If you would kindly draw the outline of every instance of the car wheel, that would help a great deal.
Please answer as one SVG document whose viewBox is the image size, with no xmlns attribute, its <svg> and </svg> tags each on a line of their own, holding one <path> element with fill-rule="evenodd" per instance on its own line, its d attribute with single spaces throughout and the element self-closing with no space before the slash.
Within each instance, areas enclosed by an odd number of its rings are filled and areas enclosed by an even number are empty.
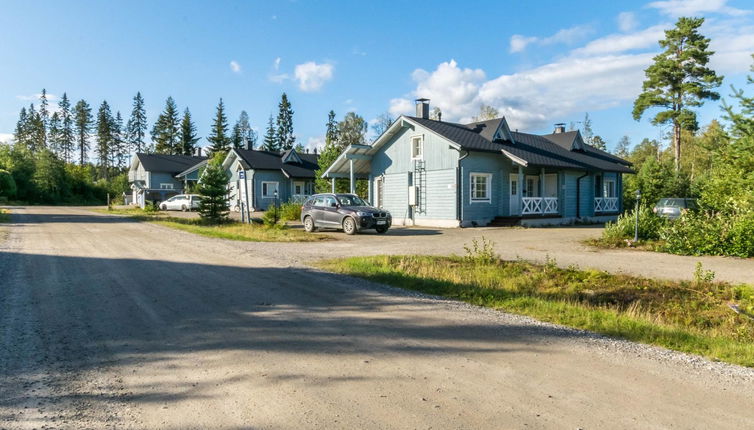
<svg viewBox="0 0 754 430">
<path fill-rule="evenodd" d="M 357 232 L 355 220 L 351 217 L 347 217 L 343 220 L 343 224 L 342 224 L 344 232 L 349 235 L 353 235 Z"/>
<path fill-rule="evenodd" d="M 307 216 L 304 220 L 304 227 L 305 231 L 310 233 L 315 231 L 315 227 L 314 222 L 311 216 Z"/>
<path fill-rule="evenodd" d="M 160 206 L 160 209 L 164 211 L 167 211 L 167 206 L 163 204 L 163 205 Z"/>
<path fill-rule="evenodd" d="M 184 213 L 185 212 L 187 211 L 187 207 L 184 205 L 182 205 L 181 209 Z"/>
<path fill-rule="evenodd" d="M 376 227 L 376 232 L 380 234 L 383 234 L 387 232 L 388 231 L 388 227 L 382 226 L 380 227 Z"/>
</svg>

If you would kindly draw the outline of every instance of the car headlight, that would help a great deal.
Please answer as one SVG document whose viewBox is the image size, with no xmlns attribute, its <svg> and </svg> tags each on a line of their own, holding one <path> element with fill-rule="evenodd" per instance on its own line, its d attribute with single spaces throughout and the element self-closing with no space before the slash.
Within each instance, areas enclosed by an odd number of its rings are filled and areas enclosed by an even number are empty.
<svg viewBox="0 0 754 430">
<path fill-rule="evenodd" d="M 368 212 L 357 211 L 357 215 L 361 217 L 368 217 L 372 216 L 372 213 Z"/>
</svg>

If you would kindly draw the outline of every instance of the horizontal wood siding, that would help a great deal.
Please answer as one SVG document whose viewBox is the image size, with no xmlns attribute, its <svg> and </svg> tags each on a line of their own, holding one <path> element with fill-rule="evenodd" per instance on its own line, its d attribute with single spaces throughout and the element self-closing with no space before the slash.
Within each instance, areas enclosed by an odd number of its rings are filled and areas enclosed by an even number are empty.
<svg viewBox="0 0 754 430">
<path fill-rule="evenodd" d="M 462 173 L 460 191 L 462 195 L 462 222 L 475 222 L 481 224 L 485 224 L 496 217 L 508 213 L 503 202 L 507 203 L 509 198 L 509 175 L 512 170 L 512 163 L 501 154 L 470 152 L 468 156 L 461 160 Z M 491 174 L 490 202 L 470 202 L 470 181 L 471 173 L 486 173 Z"/>
<path fill-rule="evenodd" d="M 422 135 L 424 139 L 423 156 L 426 170 L 443 170 L 456 168 L 459 154 L 457 150 L 450 148 L 448 141 L 417 125 L 415 129 L 405 128 L 380 148 L 378 152 L 374 155 L 371 162 L 372 176 L 378 176 L 382 174 L 388 174 L 403 173 L 414 170 L 414 163 L 411 157 L 411 137 L 418 135 Z"/>
<path fill-rule="evenodd" d="M 425 213 L 416 213 L 416 219 L 437 219 L 452 220 L 456 219 L 456 196 L 455 191 L 456 169 L 448 169 L 444 170 L 426 171 L 426 180 Z"/>
<path fill-rule="evenodd" d="M 158 172 L 151 172 L 151 188 L 156 189 L 160 189 L 162 184 L 166 183 L 169 184 L 173 184 L 174 190 L 179 191 L 183 190 L 183 182 L 176 179 L 170 173 Z"/>
<path fill-rule="evenodd" d="M 254 202 L 253 205 L 255 210 L 265 210 L 276 201 L 273 197 L 267 198 L 263 198 L 262 193 L 262 182 L 278 182 L 278 193 L 279 191 L 278 204 L 287 202 L 290 197 L 290 181 L 278 170 L 253 170 L 254 188 L 252 193 Z M 251 170 L 246 174 L 251 176 Z M 247 180 L 251 180 L 250 176 Z"/>
<path fill-rule="evenodd" d="M 390 212 L 393 217 L 402 219 L 408 217 L 408 175 L 404 173 L 384 175 L 383 190 L 383 208 Z"/>
</svg>

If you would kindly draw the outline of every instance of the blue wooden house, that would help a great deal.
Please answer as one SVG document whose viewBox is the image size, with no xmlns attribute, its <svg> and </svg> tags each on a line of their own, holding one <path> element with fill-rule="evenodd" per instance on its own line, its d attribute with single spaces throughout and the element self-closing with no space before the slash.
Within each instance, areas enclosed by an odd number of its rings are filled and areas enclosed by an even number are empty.
<svg viewBox="0 0 754 430">
<path fill-rule="evenodd" d="M 369 199 L 374 205 L 390 210 L 395 224 L 447 227 L 513 223 L 528 225 L 572 223 L 577 220 L 605 221 L 615 219 L 622 210 L 622 173 L 633 173 L 629 162 L 585 143 L 578 131 L 567 131 L 560 123 L 552 134 L 540 135 L 511 131 L 504 117 L 465 125 L 429 119 L 429 104 L 427 99 L 418 99 L 416 116 L 401 116 L 370 145 L 350 145 L 322 176 L 328 178 L 350 178 L 353 191 L 355 179 L 368 179 Z"/>
<path fill-rule="evenodd" d="M 250 208 L 254 210 L 265 210 L 272 204 L 292 201 L 298 201 L 302 202 L 314 192 L 315 172 L 318 168 L 317 161 L 319 156 L 315 153 L 300 153 L 292 149 L 282 152 L 261 150 L 239 149 L 231 149 L 222 163 L 229 176 L 229 194 L 230 206 L 234 208 L 239 207 L 241 202 L 247 200 L 247 192 Z"/>
<path fill-rule="evenodd" d="M 190 184 L 194 184 L 199 180 L 200 168 L 206 164 L 208 157 L 198 156 L 136 153 L 133 157 L 129 171 L 128 177 L 132 195 L 131 202 L 143 208 L 147 202 L 159 203 L 174 195 L 184 193 Z"/>
</svg>

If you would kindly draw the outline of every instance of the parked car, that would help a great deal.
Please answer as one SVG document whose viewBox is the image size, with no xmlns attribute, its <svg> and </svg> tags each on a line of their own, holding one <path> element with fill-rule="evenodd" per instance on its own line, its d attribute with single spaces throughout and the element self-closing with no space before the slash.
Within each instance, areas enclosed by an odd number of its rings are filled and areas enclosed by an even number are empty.
<svg viewBox="0 0 754 430">
<path fill-rule="evenodd" d="M 661 198 L 653 208 L 653 212 L 659 216 L 671 219 L 675 219 L 680 218 L 681 214 L 689 210 L 696 210 L 698 206 L 697 205 L 696 199 L 690 198 Z"/>
<path fill-rule="evenodd" d="M 346 233 L 351 235 L 365 229 L 374 229 L 379 233 L 386 233 L 391 226 L 392 218 L 388 211 L 373 207 L 359 197 L 353 194 L 337 194 L 327 193 L 312 196 L 303 204 L 302 209 L 301 220 L 307 232 L 311 232 L 319 228 L 328 228 L 341 229 Z"/>
<path fill-rule="evenodd" d="M 168 199 L 161 203 L 160 204 L 160 209 L 165 211 L 170 210 L 174 210 L 189 211 L 198 209 L 201 198 L 199 195 L 193 194 L 179 194 Z"/>
</svg>

